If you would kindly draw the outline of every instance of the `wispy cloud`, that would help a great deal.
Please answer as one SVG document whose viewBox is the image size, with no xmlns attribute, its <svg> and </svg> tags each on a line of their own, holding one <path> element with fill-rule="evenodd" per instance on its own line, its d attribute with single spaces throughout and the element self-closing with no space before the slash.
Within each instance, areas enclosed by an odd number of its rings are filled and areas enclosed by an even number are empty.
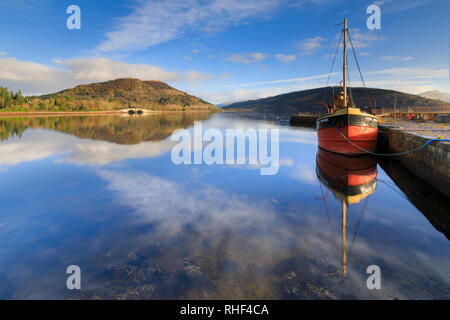
<svg viewBox="0 0 450 320">
<path fill-rule="evenodd" d="M 195 82 L 199 81 L 210 80 L 214 78 L 215 77 L 211 74 L 200 72 L 194 70 L 190 70 L 190 71 L 185 72 L 179 80 L 183 80 L 182 79 L 186 80 L 190 82 Z"/>
<path fill-rule="evenodd" d="M 380 57 L 380 59 L 385 60 L 386 60 L 393 62 L 408 61 L 415 59 L 413 57 L 409 56 L 404 57 L 396 56 L 382 56 L 384 57 Z"/>
<path fill-rule="evenodd" d="M 192 70 L 182 73 L 169 71 L 159 66 L 143 64 L 129 64 L 104 58 L 67 59 L 62 61 L 56 60 L 52 61 L 57 65 L 53 67 L 33 62 L 17 60 L 16 58 L 0 58 L 0 79 L 2 83 L 12 89 L 16 90 L 20 89 L 27 94 L 35 94 L 53 92 L 72 87 L 78 84 L 109 80 L 124 77 L 132 77 L 144 80 L 157 80 L 169 82 L 196 82 L 213 78 L 213 75 Z"/>
<path fill-rule="evenodd" d="M 7 1 L 2 1 L 0 2 L 0 6 L 13 8 L 16 9 L 34 9 L 39 6 L 45 5 L 49 5 L 51 1 L 52 0 L 11 0 Z"/>
<path fill-rule="evenodd" d="M 437 89 L 444 90 L 448 87 L 449 70 L 445 68 L 408 67 L 406 68 L 394 68 L 365 72 L 365 80 L 367 86 L 371 87 L 386 88 L 414 94 L 418 94 L 428 90 L 433 90 Z M 363 85 L 358 81 L 352 81 L 352 85 L 357 86 Z"/>
<path fill-rule="evenodd" d="M 327 78 L 329 74 L 320 74 L 305 77 L 281 79 L 257 82 L 253 82 L 224 86 L 217 88 L 212 92 L 202 92 L 197 94 L 207 99 L 216 103 L 227 102 L 232 102 L 264 98 L 281 94 L 324 86 Z M 444 90 L 448 84 L 449 73 L 448 69 L 444 68 L 407 67 L 409 68 L 395 68 L 364 72 L 365 84 L 369 87 L 391 89 L 409 93 L 416 94 L 431 90 Z M 351 74 L 351 86 L 363 86 L 356 72 Z M 330 77 L 340 76 L 340 73 L 332 73 Z"/>
<path fill-rule="evenodd" d="M 154 45 L 172 40 L 185 33 L 193 31 L 208 32 L 216 32 L 231 26 L 243 24 L 254 18 L 268 18 L 280 4 L 280 1 L 266 0 L 214 0 L 210 1 L 192 0 L 181 1 L 175 0 L 161 0 L 143 1 L 139 0 L 131 14 L 118 20 L 115 30 L 107 33 L 104 41 L 97 46 L 96 51 L 100 52 L 123 51 L 132 51 L 144 49 Z"/>
<path fill-rule="evenodd" d="M 381 1 L 377 1 L 373 4 L 375 4 L 379 5 L 382 9 L 383 10 L 383 14 L 391 14 L 400 12 L 416 8 L 425 5 L 434 1 L 435 0 L 395 0 L 397 1 L 389 0 L 383 0 Z"/>
<path fill-rule="evenodd" d="M 327 76 L 328 78 L 328 74 L 318 74 L 320 75 L 315 75 L 311 76 L 294 78 L 281 79 L 265 81 L 255 82 L 246 83 L 242 84 L 236 84 L 228 87 L 249 87 L 261 85 L 281 84 L 284 83 L 292 83 L 305 82 L 320 79 L 326 79 Z M 336 73 L 332 73 L 332 76 L 338 74 Z"/>
<path fill-rule="evenodd" d="M 372 54 L 369 52 L 362 52 L 358 54 L 360 55 L 358 56 L 368 56 Z M 334 56 L 334 54 L 325 54 L 324 57 L 327 58 L 333 58 Z"/>
<path fill-rule="evenodd" d="M 370 32 L 365 32 L 359 31 L 361 30 L 356 28 L 354 29 L 350 29 L 349 31 L 352 42 L 354 47 L 357 48 L 365 48 L 371 46 L 373 43 L 386 40 L 385 36 L 378 35 L 374 33 Z M 338 35 L 335 37 L 337 38 L 340 36 Z"/>
<path fill-rule="evenodd" d="M 437 68 L 413 67 L 409 67 L 407 68 L 399 68 L 385 69 L 383 70 L 366 72 L 367 75 L 372 75 L 395 76 L 400 76 L 405 78 L 414 79 L 444 79 L 449 77 L 449 70 L 445 68 Z"/>
<path fill-rule="evenodd" d="M 303 163 L 299 163 L 292 171 L 291 176 L 294 179 L 299 180 L 304 183 L 312 185 L 318 185 L 318 180 L 315 171 L 314 167 L 312 165 Z"/>
<path fill-rule="evenodd" d="M 296 60 L 296 55 L 292 54 L 287 55 L 285 54 L 277 54 L 276 53 L 275 58 L 281 62 L 285 63 L 294 62 L 292 61 Z"/>
<path fill-rule="evenodd" d="M 172 234 L 181 230 L 186 224 L 195 223 L 201 219 L 208 219 L 207 224 L 215 229 L 225 226 L 253 226 L 263 222 L 267 223 L 274 218 L 273 214 L 269 216 L 267 212 L 271 212 L 271 207 L 264 203 L 252 203 L 237 194 L 230 194 L 224 190 L 220 190 L 211 185 L 193 189 L 191 185 L 186 185 L 142 172 L 134 171 L 122 172 L 124 171 L 99 170 L 98 174 L 108 183 L 108 189 L 116 193 L 118 202 L 124 205 L 131 206 L 135 211 L 134 219 L 153 223 L 157 226 L 154 232 L 161 232 L 165 234 Z"/>
<path fill-rule="evenodd" d="M 256 52 L 253 52 L 249 53 L 239 53 L 233 54 L 230 56 L 224 59 L 224 61 L 232 61 L 230 62 L 249 64 L 254 62 L 258 62 L 262 61 L 266 59 L 268 55 L 263 53 Z"/>
<path fill-rule="evenodd" d="M 0 144 L 0 166 L 10 167 L 25 162 L 35 161 L 58 155 L 58 161 L 63 162 L 84 165 L 105 165 L 114 162 L 118 162 L 129 159 L 156 157 L 161 155 L 170 151 L 174 144 L 170 141 L 166 140 L 156 141 L 145 141 L 137 145 L 123 145 L 102 141 L 94 141 L 87 139 L 79 139 L 74 136 L 42 130 L 39 130 L 21 140 L 11 139 Z"/>
<path fill-rule="evenodd" d="M 311 55 L 317 51 L 318 49 L 322 47 L 324 41 L 328 40 L 327 39 L 319 36 L 312 38 L 307 38 L 303 40 L 296 43 L 295 45 L 296 47 L 299 51 L 301 56 L 310 55 Z"/>
</svg>

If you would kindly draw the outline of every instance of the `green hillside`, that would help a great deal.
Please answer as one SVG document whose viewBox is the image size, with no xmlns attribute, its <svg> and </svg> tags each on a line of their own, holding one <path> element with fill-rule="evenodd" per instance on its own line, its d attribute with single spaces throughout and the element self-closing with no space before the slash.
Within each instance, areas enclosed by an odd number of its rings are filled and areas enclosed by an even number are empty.
<svg viewBox="0 0 450 320">
<path fill-rule="evenodd" d="M 59 92 L 55 94 L 41 96 L 40 98 L 69 97 L 79 101 L 98 100 L 111 104 L 118 108 L 137 107 L 156 110 L 188 108 L 193 109 L 207 109 L 215 106 L 199 98 L 178 90 L 160 81 L 151 80 L 147 81 L 142 81 L 138 79 L 128 78 L 124 78 L 110 81 L 77 86 L 77 87 Z"/>
<path fill-rule="evenodd" d="M 213 105 L 197 97 L 188 94 L 172 87 L 163 82 L 157 81 L 142 81 L 138 79 L 126 78 L 102 82 L 82 85 L 55 93 L 38 96 L 34 96 L 24 97 L 19 91 L 15 93 L 5 88 L 0 88 L 0 112 L 48 112 L 107 111 L 130 108 L 142 108 L 152 110 L 167 111 L 174 110 L 178 111 L 187 110 L 192 110 L 213 111 L 220 110 Z"/>
</svg>

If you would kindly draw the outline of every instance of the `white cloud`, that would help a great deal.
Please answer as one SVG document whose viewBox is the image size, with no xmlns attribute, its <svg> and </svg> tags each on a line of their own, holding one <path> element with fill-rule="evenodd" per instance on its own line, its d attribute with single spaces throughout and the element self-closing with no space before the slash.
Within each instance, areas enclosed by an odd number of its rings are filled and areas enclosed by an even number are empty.
<svg viewBox="0 0 450 320">
<path fill-rule="evenodd" d="M 88 141 L 78 142 L 71 146 L 71 151 L 64 160 L 69 163 L 96 165 L 103 165 L 115 162 L 119 162 L 127 159 L 131 159 L 155 157 L 170 151 L 173 146 L 173 143 L 167 140 L 163 140 L 159 141 L 143 142 L 137 145 L 122 145 L 101 141 Z"/>
<path fill-rule="evenodd" d="M 268 81 L 256 82 L 223 86 L 213 91 L 204 91 L 197 94 L 214 103 L 229 103 L 248 100 L 264 98 L 290 92 L 309 89 L 317 87 L 323 86 L 328 74 L 321 74 L 312 76 L 298 78 L 280 79 Z"/>
<path fill-rule="evenodd" d="M 8 54 L 4 51 L 0 51 L 0 56 L 5 56 Z"/>
<path fill-rule="evenodd" d="M 0 6 L 6 7 L 9 8 L 13 8 L 16 10 L 28 10 L 30 9 L 37 10 L 35 9 L 44 5 L 49 5 L 51 0 L 10 0 L 8 1 L 2 1 L 0 2 Z"/>
<path fill-rule="evenodd" d="M 271 87 L 251 88 L 240 88 L 221 91 L 204 92 L 198 93 L 208 101 L 211 101 L 215 103 L 231 103 L 239 101 L 243 101 L 264 98 L 290 92 L 295 91 L 311 88 L 306 85 L 305 86 L 295 85 L 291 85 L 289 86 L 275 86 Z"/>
<path fill-rule="evenodd" d="M 449 71 L 445 68 L 437 68 L 437 69 L 421 67 L 408 67 L 406 68 L 396 68 L 365 72 L 364 74 L 366 85 L 372 87 L 391 89 L 414 94 L 419 94 L 428 90 L 445 90 L 448 86 Z M 359 80 L 351 82 L 353 86 L 358 86 L 362 85 Z"/>
<path fill-rule="evenodd" d="M 369 52 L 362 52 L 360 53 L 356 53 L 360 56 L 369 56 L 372 54 Z M 325 54 L 324 57 L 329 59 L 334 57 L 334 53 L 332 54 Z"/>
<path fill-rule="evenodd" d="M 283 166 L 287 166 L 292 167 L 294 165 L 294 161 L 290 158 L 281 158 L 280 161 L 280 167 Z"/>
<path fill-rule="evenodd" d="M 60 65 L 72 71 L 74 79 L 79 79 L 91 81 L 108 80 L 123 77 L 132 77 L 146 80 L 163 79 L 166 81 L 173 81 L 180 80 L 182 76 L 176 73 L 168 71 L 158 66 L 142 64 L 129 64 L 104 58 L 93 58 L 89 59 L 72 59 L 63 61 Z"/>
<path fill-rule="evenodd" d="M 193 70 L 191 70 L 186 72 L 184 78 L 189 81 L 195 82 L 197 81 L 201 81 L 213 79 L 213 75 L 200 72 Z"/>
<path fill-rule="evenodd" d="M 21 140 L 13 138 L 3 142 L 0 145 L 0 166 L 14 166 L 20 163 L 40 160 L 64 152 L 67 148 L 67 144 L 73 144 L 76 139 L 74 137 L 60 134 L 60 139 L 49 140 L 49 136 L 53 133 L 44 131 L 40 132 L 36 132 L 35 136 L 28 139 Z"/>
<path fill-rule="evenodd" d="M 242 84 L 238 84 L 230 86 L 223 86 L 226 87 L 247 87 L 259 85 L 269 85 L 273 84 L 290 83 L 297 83 L 315 80 L 319 79 L 323 79 L 328 77 L 328 73 L 326 74 L 322 74 L 304 77 L 295 78 L 281 79 L 265 81 L 258 82 L 254 82 Z M 336 75 L 339 73 L 333 73 L 331 75 Z"/>
<path fill-rule="evenodd" d="M 108 183 L 108 189 L 116 193 L 118 202 L 124 205 L 131 206 L 135 211 L 135 218 L 142 222 L 156 223 L 157 230 L 165 234 L 172 234 L 181 230 L 186 223 L 194 223 L 200 219 L 208 219 L 208 225 L 215 229 L 225 226 L 252 226 L 263 222 L 267 223 L 274 218 L 270 207 L 265 203 L 250 203 L 242 197 L 208 185 L 201 188 L 194 188 L 190 185 L 168 180 L 164 178 L 150 175 L 146 173 L 137 171 L 128 171 L 124 172 L 107 170 L 99 170 L 98 174 Z"/>
<path fill-rule="evenodd" d="M 192 70 L 184 73 L 172 72 L 158 66 L 143 64 L 129 64 L 104 58 L 69 59 L 64 61 L 54 60 L 56 67 L 52 67 L 37 63 L 28 61 L 21 61 L 14 58 L 0 58 L 0 81 L 10 89 L 21 90 L 26 94 L 36 94 L 54 92 L 81 84 L 86 83 L 102 81 L 125 77 L 129 77 L 138 78 L 144 80 L 158 80 L 168 82 L 176 82 L 183 81 L 192 82 L 211 79 L 212 75 Z"/>
<path fill-rule="evenodd" d="M 359 29 L 355 28 L 356 29 L 351 29 L 349 30 L 351 41 L 355 49 L 356 48 L 365 48 L 371 46 L 374 42 L 387 40 L 384 36 L 380 36 L 372 32 L 361 32 Z M 335 39 L 338 40 L 339 36 L 338 34 Z M 341 45 L 342 47 L 342 42 Z"/>
<path fill-rule="evenodd" d="M 172 40 L 183 34 L 191 31 L 210 32 L 216 32 L 228 27 L 243 24 L 254 18 L 268 18 L 278 6 L 280 1 L 266 0 L 213 0 L 209 1 L 191 0 L 182 1 L 174 0 L 153 0 L 151 1 L 139 1 L 130 15 L 118 19 L 115 30 L 107 33 L 104 41 L 97 46 L 96 50 L 100 52 L 123 51 L 131 51 L 144 49 L 154 45 Z"/>
<path fill-rule="evenodd" d="M 385 0 L 383 1 L 378 1 L 374 3 L 382 7 L 382 10 L 383 14 L 392 14 L 408 10 L 422 6 L 429 3 L 433 1 L 434 0 L 398 0 L 394 1 L 392 0 Z"/>
<path fill-rule="evenodd" d="M 391 62 L 408 61 L 413 60 L 414 58 L 410 56 L 403 57 L 395 56 L 382 56 L 384 57 L 380 57 L 380 59 L 385 60 L 391 61 Z"/>
<path fill-rule="evenodd" d="M 284 79 L 229 85 L 220 87 L 211 92 L 201 92 L 197 94 L 210 101 L 217 103 L 229 103 L 264 98 L 290 92 L 309 89 L 319 87 L 323 87 L 329 74 L 320 74 L 306 77 Z M 449 71 L 445 68 L 437 68 L 437 69 L 421 67 L 410 67 L 406 68 L 397 68 L 363 72 L 366 86 L 374 88 L 381 88 L 397 90 L 403 92 L 417 94 L 431 90 L 438 90 L 445 91 L 448 86 Z M 351 76 L 351 86 L 362 86 L 359 76 L 355 71 Z M 331 78 L 340 77 L 340 73 L 332 73 Z"/>
<path fill-rule="evenodd" d="M 296 47 L 299 51 L 302 56 L 314 54 L 318 49 L 322 47 L 323 42 L 327 40 L 328 39 L 318 36 L 317 37 L 311 38 L 307 38 L 303 40 L 296 43 Z"/>
<path fill-rule="evenodd" d="M 254 62 L 258 62 L 262 61 L 266 59 L 268 55 L 263 53 L 256 52 L 253 52 L 249 53 L 239 53 L 233 54 L 230 56 L 224 59 L 224 61 L 232 61 L 230 62 L 249 64 Z"/>
<path fill-rule="evenodd" d="M 80 139 L 74 136 L 42 130 L 38 130 L 29 135 L 26 132 L 20 140 L 12 138 L 0 144 L 0 166 L 14 166 L 23 162 L 35 161 L 58 155 L 61 155 L 58 161 L 77 164 L 92 165 L 103 165 L 128 159 L 156 157 L 170 151 L 173 146 L 172 142 L 167 140 L 143 142 L 137 145 L 123 145 L 102 141 L 94 141 L 87 139 Z"/>
<path fill-rule="evenodd" d="M 280 61 L 280 62 L 287 63 L 294 61 L 296 59 L 296 55 L 292 54 L 288 55 L 282 54 L 276 54 L 275 57 L 276 59 Z"/>
<path fill-rule="evenodd" d="M 435 69 L 422 67 L 413 68 L 415 67 L 409 67 L 407 68 L 397 68 L 387 69 L 375 71 L 366 72 L 366 74 L 371 75 L 377 75 L 403 77 L 407 79 L 443 79 L 449 77 L 449 70 L 445 68 L 439 68 Z"/>
<path fill-rule="evenodd" d="M 304 183 L 312 185 L 316 185 L 318 184 L 318 180 L 316 175 L 314 166 L 312 166 L 308 164 L 303 163 L 299 163 L 292 171 L 291 173 L 291 177 Z"/>
</svg>

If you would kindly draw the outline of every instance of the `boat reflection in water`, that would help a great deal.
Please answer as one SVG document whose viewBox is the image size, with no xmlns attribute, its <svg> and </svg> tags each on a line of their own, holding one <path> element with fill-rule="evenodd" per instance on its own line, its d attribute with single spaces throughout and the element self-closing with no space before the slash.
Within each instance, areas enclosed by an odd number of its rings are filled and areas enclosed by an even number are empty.
<svg viewBox="0 0 450 320">
<path fill-rule="evenodd" d="M 321 184 L 322 197 L 326 211 L 329 217 L 326 201 L 330 192 L 330 190 L 341 203 L 342 207 L 342 221 L 341 228 L 342 236 L 341 240 L 342 250 L 342 271 L 345 277 L 347 273 L 346 233 L 347 223 L 347 211 L 348 205 L 357 204 L 366 198 L 366 201 L 361 212 L 361 218 L 367 203 L 367 197 L 375 191 L 377 184 L 377 161 L 375 157 L 371 156 L 350 157 L 326 151 L 318 147 L 316 159 L 316 172 L 320 182 L 324 184 L 328 190 L 325 195 Z M 355 237 L 359 226 L 358 222 L 353 239 Z"/>
</svg>

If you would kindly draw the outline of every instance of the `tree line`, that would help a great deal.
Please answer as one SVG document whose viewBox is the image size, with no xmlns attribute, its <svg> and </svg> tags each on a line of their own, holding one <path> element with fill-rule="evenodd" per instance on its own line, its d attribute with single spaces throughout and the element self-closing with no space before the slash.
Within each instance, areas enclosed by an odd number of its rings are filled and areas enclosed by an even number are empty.
<svg viewBox="0 0 450 320">
<path fill-rule="evenodd" d="M 13 90 L 9 91 L 8 89 L 4 87 L 0 87 L 0 108 L 10 108 L 13 106 L 17 105 L 21 105 L 27 102 L 27 100 L 22 94 L 20 90 L 14 93 Z"/>
</svg>

